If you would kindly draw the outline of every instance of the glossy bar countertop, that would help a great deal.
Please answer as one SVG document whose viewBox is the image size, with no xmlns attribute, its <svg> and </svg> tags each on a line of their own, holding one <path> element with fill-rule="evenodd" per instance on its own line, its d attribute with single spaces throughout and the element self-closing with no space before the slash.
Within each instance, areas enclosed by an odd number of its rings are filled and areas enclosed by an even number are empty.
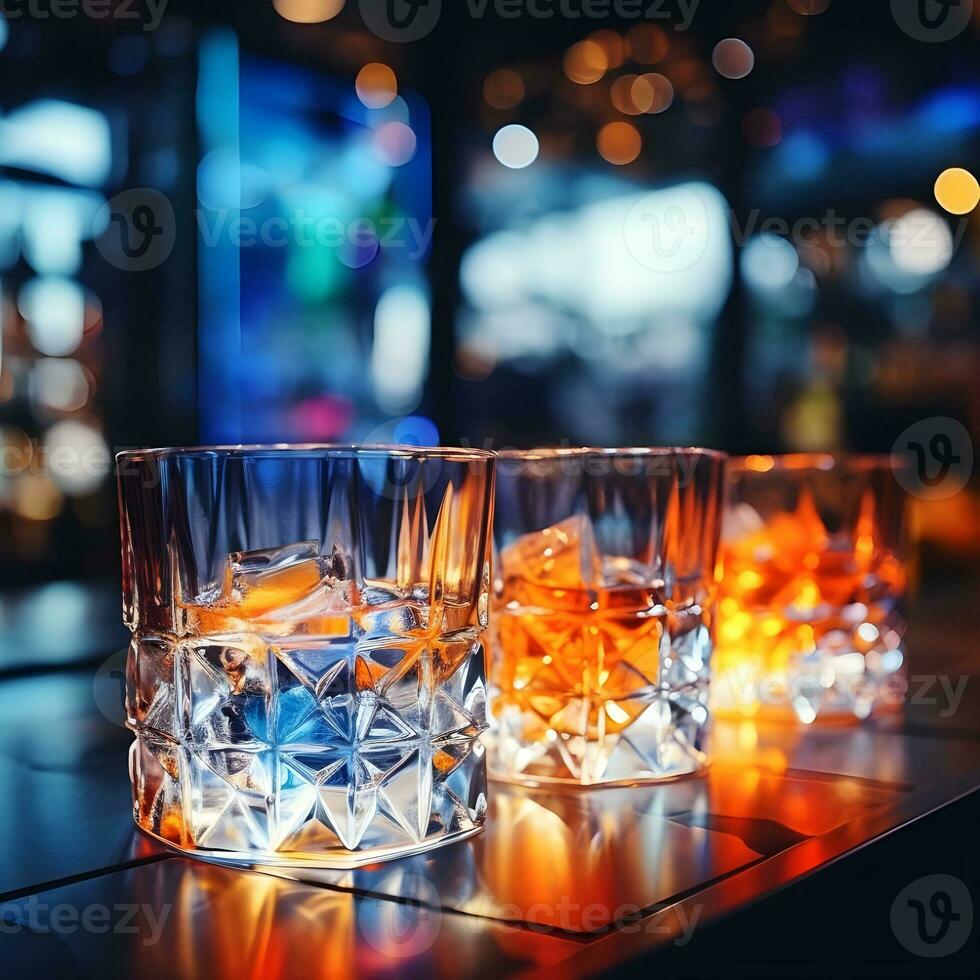
<svg viewBox="0 0 980 980">
<path fill-rule="evenodd" d="M 979 612 L 957 601 L 958 619 L 940 602 L 923 605 L 913 619 L 910 671 L 916 703 L 860 726 L 803 728 L 721 720 L 714 723 L 712 764 L 702 776 L 648 787 L 553 791 L 493 783 L 490 820 L 483 835 L 425 855 L 344 872 L 239 871 L 193 861 L 166 850 L 132 828 L 126 756 L 130 735 L 120 724 L 118 655 L 107 660 L 25 671 L 23 650 L 8 677 L 0 661 L 0 830 L 7 845 L 0 857 L 0 954 L 17 975 L 276 977 L 415 975 L 438 976 L 591 975 L 644 956 L 665 942 L 692 936 L 706 923 L 737 910 L 980 787 L 980 678 L 965 671 Z"/>
</svg>

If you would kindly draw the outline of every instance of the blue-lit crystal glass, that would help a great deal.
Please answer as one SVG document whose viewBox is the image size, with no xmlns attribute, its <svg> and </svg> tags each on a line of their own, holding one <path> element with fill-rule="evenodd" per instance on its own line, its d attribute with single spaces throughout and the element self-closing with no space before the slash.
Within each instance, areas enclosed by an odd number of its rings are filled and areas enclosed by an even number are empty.
<svg viewBox="0 0 980 980">
<path fill-rule="evenodd" d="M 136 823 L 169 844 L 202 856 L 245 863 L 353 866 L 423 850 L 479 831 L 486 814 L 486 775 L 480 735 L 486 726 L 485 668 L 481 637 L 487 618 L 493 454 L 452 449 L 301 447 L 133 451 L 118 455 L 123 557 L 124 618 L 133 634 L 127 669 L 127 716 L 136 737 L 130 757 Z"/>
</svg>

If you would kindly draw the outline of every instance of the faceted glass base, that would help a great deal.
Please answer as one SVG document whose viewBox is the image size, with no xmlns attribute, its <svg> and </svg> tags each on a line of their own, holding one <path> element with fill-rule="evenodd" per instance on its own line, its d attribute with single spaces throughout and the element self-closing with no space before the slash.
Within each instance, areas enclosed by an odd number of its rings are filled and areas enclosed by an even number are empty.
<svg viewBox="0 0 980 980">
<path fill-rule="evenodd" d="M 485 726 L 484 657 L 479 643 L 462 642 L 451 664 L 440 670 L 430 642 L 392 641 L 353 653 L 353 645 L 324 640 L 269 644 L 253 636 L 177 641 L 136 636 L 130 655 L 131 724 L 138 734 L 130 755 L 135 820 L 141 828 L 180 850 L 209 859 L 251 864 L 299 863 L 327 867 L 351 867 L 418 852 L 478 832 L 486 815 L 486 755 L 478 736 Z"/>
<path fill-rule="evenodd" d="M 595 739 L 551 731 L 528 738 L 528 719 L 513 707 L 502 709 L 488 734 L 491 774 L 492 778 L 533 784 L 567 784 L 579 786 L 630 785 L 675 778 L 697 772 L 706 765 L 707 687 L 703 686 L 675 692 L 661 692 L 650 698 L 647 708 L 625 729 Z"/>
<path fill-rule="evenodd" d="M 318 852 L 284 851 L 271 852 L 218 850 L 203 848 L 185 848 L 156 834 L 137 824 L 140 830 L 166 847 L 183 855 L 207 862 L 257 870 L 265 870 L 291 868 L 298 869 L 349 870 L 416 855 L 450 844 L 462 841 L 483 832 L 485 826 L 482 822 L 467 829 L 417 844 L 363 849 L 353 852 L 338 848 Z"/>
<path fill-rule="evenodd" d="M 493 726 L 488 736 L 491 771 L 496 778 L 545 783 L 570 783 L 579 785 L 630 784 L 667 779 L 695 772 L 705 765 L 708 683 L 711 639 L 700 613 L 685 612 L 645 618 L 643 631 L 622 626 L 620 619 L 584 619 L 578 633 L 592 641 L 576 647 L 571 633 L 565 632 L 564 645 L 545 648 L 554 652 L 522 657 L 518 682 L 507 692 L 493 690 Z M 598 659 L 607 647 L 618 650 L 621 660 L 613 667 L 608 656 Z M 602 680 L 587 696 L 583 689 L 592 676 Z M 613 638 L 598 645 L 608 634 Z"/>
<path fill-rule="evenodd" d="M 712 711 L 727 717 L 758 717 L 764 720 L 840 724 L 853 723 L 899 708 L 904 701 L 907 686 L 901 637 L 905 627 L 896 615 L 879 627 L 864 622 L 853 628 L 827 630 L 809 646 L 783 651 L 779 660 L 760 649 L 755 652 L 716 648 L 715 673 L 712 685 Z"/>
</svg>

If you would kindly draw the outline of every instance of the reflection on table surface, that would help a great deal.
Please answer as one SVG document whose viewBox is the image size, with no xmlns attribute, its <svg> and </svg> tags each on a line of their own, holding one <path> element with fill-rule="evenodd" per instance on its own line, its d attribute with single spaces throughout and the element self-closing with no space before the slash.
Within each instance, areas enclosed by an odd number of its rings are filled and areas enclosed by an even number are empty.
<svg viewBox="0 0 980 980">
<path fill-rule="evenodd" d="M 718 721 L 713 729 L 713 763 L 702 776 L 653 786 L 559 791 L 492 783 L 492 814 L 485 834 L 437 852 L 350 872 L 303 872 L 303 880 L 197 863 L 164 850 L 132 829 L 126 755 L 130 737 L 107 693 L 115 689 L 110 670 L 93 683 L 94 666 L 0 680 L 0 832 L 11 845 L 0 856 L 0 898 L 5 922 L 0 953 L 21 972 L 188 976 L 318 976 L 413 974 L 496 974 L 564 969 L 610 930 L 665 908 L 672 910 L 721 890 L 741 908 L 786 878 L 810 871 L 838 853 L 841 833 L 850 847 L 918 815 L 963 785 L 980 786 L 980 731 L 976 724 L 980 678 L 970 676 L 953 715 L 937 683 L 934 700 L 907 706 L 902 713 L 855 727 L 766 725 L 748 721 Z M 95 906 L 136 908 L 136 932 L 43 931 L 31 917 L 31 906 L 51 908 L 63 902 L 80 913 Z M 608 936 L 616 949 L 625 946 L 625 936 Z"/>
<path fill-rule="evenodd" d="M 368 869 L 340 872 L 297 872 L 302 879 L 373 894 L 438 902 L 441 907 L 497 919 L 538 923 L 573 933 L 598 931 L 633 912 L 659 907 L 710 882 L 893 801 L 904 789 L 857 779 L 798 772 L 773 772 L 757 765 L 734 766 L 720 761 L 699 778 L 658 785 L 596 791 L 527 789 L 503 783 L 494 784 L 489 818 L 484 835 L 440 851 Z"/>
</svg>

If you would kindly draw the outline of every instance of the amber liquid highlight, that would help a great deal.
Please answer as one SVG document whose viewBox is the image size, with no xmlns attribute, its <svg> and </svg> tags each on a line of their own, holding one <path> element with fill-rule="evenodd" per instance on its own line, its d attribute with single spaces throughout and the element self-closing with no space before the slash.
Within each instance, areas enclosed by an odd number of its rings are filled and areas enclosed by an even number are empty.
<svg viewBox="0 0 980 980">
<path fill-rule="evenodd" d="M 501 575 L 497 582 L 494 621 L 493 712 L 499 723 L 497 756 L 505 773 L 517 771 L 531 777 L 588 783 L 628 778 L 627 772 L 651 772 L 698 763 L 698 751 L 680 734 L 659 758 L 658 731 L 670 731 L 674 721 L 696 706 L 706 680 L 707 632 L 700 607 L 675 608 L 665 597 L 664 583 L 651 577 L 649 569 L 632 559 L 597 555 L 587 522 L 577 517 L 519 539 L 500 554 Z M 691 694 L 692 703 L 681 708 L 670 697 L 683 687 Z"/>
<path fill-rule="evenodd" d="M 875 693 L 858 688 L 875 673 L 886 673 L 902 659 L 899 650 L 903 628 L 897 608 L 906 586 L 906 572 L 900 559 L 877 543 L 870 495 L 865 497 L 853 536 L 829 534 L 810 495 L 804 491 L 794 512 L 780 513 L 744 533 L 722 541 L 719 557 L 722 573 L 714 667 L 718 690 L 725 693 L 714 702 L 719 711 L 751 716 L 765 706 L 758 687 L 761 682 L 771 701 L 792 704 L 795 673 L 811 669 L 824 689 L 831 690 L 839 683 L 856 694 L 855 714 L 860 718 L 873 705 L 866 702 Z M 794 706 L 802 721 L 812 721 L 820 711 L 802 702 Z"/>
</svg>

